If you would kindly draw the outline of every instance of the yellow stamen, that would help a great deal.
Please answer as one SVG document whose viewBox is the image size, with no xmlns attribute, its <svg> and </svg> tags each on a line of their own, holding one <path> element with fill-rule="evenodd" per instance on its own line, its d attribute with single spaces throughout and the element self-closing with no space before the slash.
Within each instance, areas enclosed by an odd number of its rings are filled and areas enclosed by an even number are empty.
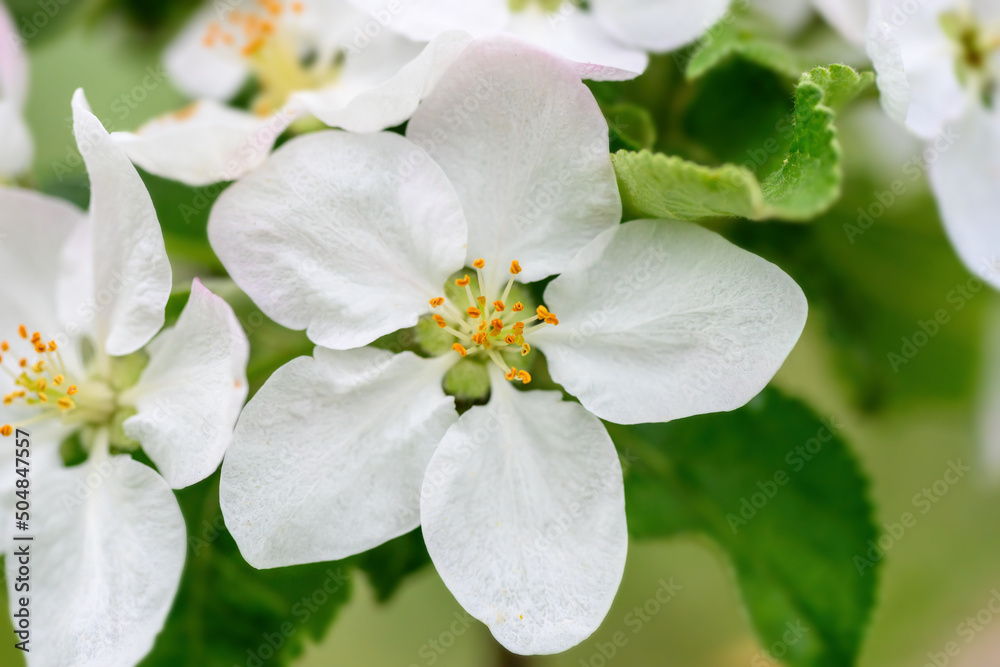
<svg viewBox="0 0 1000 667">
<path fill-rule="evenodd" d="M 56 375 L 53 379 L 53 384 L 57 386 L 62 384 L 63 383 L 65 379 L 63 375 L 59 374 L 60 375 Z"/>
<path fill-rule="evenodd" d="M 518 261 L 513 259 L 510 266 L 510 274 L 515 275 L 521 273 L 522 269 Z"/>
<path fill-rule="evenodd" d="M 47 387 L 47 381 L 43 378 L 39 378 L 36 383 L 36 390 L 39 392 L 44 392 Z"/>
<path fill-rule="evenodd" d="M 522 356 L 526 356 L 530 353 L 531 349 L 530 345 L 529 344 L 525 342 L 522 346 L 521 350 L 521 354 Z"/>
<path fill-rule="evenodd" d="M 44 393 L 38 392 L 37 395 L 38 399 L 43 403 L 48 403 L 48 398 Z"/>
<path fill-rule="evenodd" d="M 75 404 L 73 400 L 67 397 L 62 397 L 57 400 L 57 404 L 60 409 L 67 410 L 74 408 Z"/>
</svg>

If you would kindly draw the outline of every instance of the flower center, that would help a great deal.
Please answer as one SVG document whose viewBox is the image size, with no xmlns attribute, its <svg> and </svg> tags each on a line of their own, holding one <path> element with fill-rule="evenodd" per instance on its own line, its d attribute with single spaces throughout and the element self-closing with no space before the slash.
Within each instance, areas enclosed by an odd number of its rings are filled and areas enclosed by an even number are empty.
<svg viewBox="0 0 1000 667">
<path fill-rule="evenodd" d="M 485 357 L 502 369 L 508 381 L 518 380 L 525 384 L 532 382 L 529 373 L 505 362 L 502 354 L 519 351 L 525 357 L 532 351 L 528 339 L 533 332 L 550 325 L 559 325 L 558 318 L 543 306 L 538 306 L 533 313 L 525 311 L 521 301 L 509 304 L 507 300 L 515 283 L 515 278 L 522 270 L 517 260 L 510 262 L 510 277 L 501 293 L 492 293 L 483 276 L 484 259 L 477 259 L 473 264 L 477 274 L 476 291 L 472 287 L 472 279 L 467 275 L 455 280 L 455 286 L 464 289 L 466 300 L 456 304 L 444 296 L 431 299 L 429 305 L 440 311 L 432 316 L 437 326 L 458 340 L 451 347 L 463 357 L 478 356 Z"/>
<path fill-rule="evenodd" d="M 107 421 L 114 412 L 114 394 L 107 385 L 99 381 L 76 383 L 67 369 L 55 340 L 46 341 L 38 331 L 29 336 L 27 328 L 21 324 L 13 345 L 5 340 L 0 343 L 0 368 L 14 380 L 15 389 L 3 397 L 4 406 L 24 405 L 36 409 L 38 414 L 17 424 L 4 424 L 0 429 L 0 435 L 9 436 L 17 428 L 51 418 L 59 418 L 65 423 L 90 423 Z M 23 348 L 24 356 L 19 356 L 17 347 Z"/>
<path fill-rule="evenodd" d="M 253 112 L 261 116 L 267 116 L 280 109 L 294 92 L 319 88 L 334 82 L 338 76 L 342 60 L 339 56 L 330 59 L 314 58 L 310 64 L 302 49 L 301 31 L 305 6 L 302 1 L 284 2 L 280 0 L 258 0 L 258 6 L 246 11 L 231 10 L 222 22 L 212 22 L 203 37 L 205 47 L 220 49 L 245 61 L 256 77 L 260 89 L 252 105 Z"/>
<path fill-rule="evenodd" d="M 945 32 L 952 40 L 956 48 L 955 68 L 957 76 L 962 84 L 978 90 L 978 94 L 986 106 L 992 106 L 993 96 L 997 81 L 990 59 L 1000 47 L 1000 31 L 989 29 L 981 24 L 970 11 L 960 9 L 943 13 L 940 17 L 940 23 Z"/>
</svg>

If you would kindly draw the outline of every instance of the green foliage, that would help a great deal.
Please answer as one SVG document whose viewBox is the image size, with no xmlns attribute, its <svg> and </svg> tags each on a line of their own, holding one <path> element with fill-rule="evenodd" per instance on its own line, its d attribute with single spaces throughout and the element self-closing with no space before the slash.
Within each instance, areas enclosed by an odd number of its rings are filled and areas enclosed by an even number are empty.
<svg viewBox="0 0 1000 667">
<path fill-rule="evenodd" d="M 809 66 L 807 59 L 790 48 L 782 38 L 778 30 L 764 18 L 745 14 L 728 16 L 710 30 L 700 41 L 690 56 L 685 73 L 689 79 L 698 78 L 731 57 L 739 57 L 794 79 Z"/>
<path fill-rule="evenodd" d="M 224 524 L 218 502 L 218 478 L 217 474 L 203 482 L 177 492 L 188 530 L 188 554 L 180 589 L 169 617 L 151 652 L 140 664 L 144 667 L 171 667 L 184 664 L 217 667 L 247 664 L 253 654 L 268 665 L 289 665 L 294 657 L 300 654 L 306 641 L 321 639 L 338 611 L 350 597 L 352 570 L 347 563 L 324 563 L 257 571 L 244 561 Z"/>
<path fill-rule="evenodd" d="M 769 389 L 744 408 L 728 414 L 696 417 L 668 424 L 609 428 L 618 446 L 633 453 L 625 480 L 630 532 L 637 538 L 661 538 L 699 532 L 713 539 L 729 556 L 755 628 L 765 649 L 783 641 L 788 651 L 782 660 L 792 667 L 846 667 L 855 664 L 872 607 L 877 576 L 874 567 L 860 575 L 853 558 L 865 554 L 876 534 L 866 480 L 840 434 L 837 418 L 821 418 L 803 404 Z M 801 630 L 789 641 L 789 625 Z"/>
<path fill-rule="evenodd" d="M 669 218 L 688 220 L 703 220 L 718 217 L 740 217 L 756 220 L 775 218 L 790 220 L 808 220 L 828 209 L 840 194 L 842 175 L 839 146 L 834 121 L 834 108 L 845 103 L 870 85 L 873 80 L 871 73 L 860 74 L 848 66 L 832 65 L 826 68 L 817 68 L 803 75 L 796 89 L 791 145 L 782 167 L 760 182 L 747 166 L 725 165 L 717 168 L 702 166 L 671 156 L 644 151 L 637 153 L 618 151 L 613 158 L 625 207 L 630 217 Z M 770 145 L 764 145 L 764 151 L 771 154 Z"/>
</svg>

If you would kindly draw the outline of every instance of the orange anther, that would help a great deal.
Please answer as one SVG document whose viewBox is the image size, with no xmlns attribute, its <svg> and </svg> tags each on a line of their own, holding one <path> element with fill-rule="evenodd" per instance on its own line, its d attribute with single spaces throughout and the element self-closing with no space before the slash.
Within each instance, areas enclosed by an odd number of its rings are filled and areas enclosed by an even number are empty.
<svg viewBox="0 0 1000 667">
<path fill-rule="evenodd" d="M 469 317 L 474 319 L 479 318 L 482 314 L 479 308 L 477 308 L 474 306 L 470 306 L 466 311 Z"/>
<path fill-rule="evenodd" d="M 48 351 L 51 352 L 55 352 L 58 348 L 57 344 L 55 340 L 51 340 L 48 344 Z"/>
<path fill-rule="evenodd" d="M 519 274 L 522 270 L 521 266 L 517 260 L 512 260 L 510 267 L 510 273 L 514 275 Z"/>
<path fill-rule="evenodd" d="M 545 323 L 557 326 L 559 322 L 558 318 L 554 315 L 550 313 L 544 320 Z"/>
<path fill-rule="evenodd" d="M 522 370 L 517 373 L 518 380 L 519 378 L 523 384 L 529 384 L 532 379 L 530 375 L 527 371 Z"/>
<path fill-rule="evenodd" d="M 0 427 L 0 433 L 4 436 L 9 436 L 12 434 L 13 430 L 12 426 L 8 424 L 3 425 L 5 426 Z"/>
<path fill-rule="evenodd" d="M 444 304 L 445 300 L 443 297 L 437 297 L 430 300 L 429 303 L 431 307 L 436 308 Z"/>
<path fill-rule="evenodd" d="M 512 309 L 513 312 L 519 312 L 523 311 L 524 307 L 522 303 L 520 302 L 516 302 Z"/>
<path fill-rule="evenodd" d="M 467 351 L 465 347 L 458 343 L 454 343 L 452 347 L 453 350 L 457 352 L 463 357 L 467 357 Z"/>
<path fill-rule="evenodd" d="M 35 342 L 35 349 L 37 353 L 43 353 L 47 351 L 47 347 L 45 343 L 41 342 L 37 342 L 36 344 Z"/>
<path fill-rule="evenodd" d="M 72 385 L 67 388 L 66 394 L 70 396 L 74 395 L 77 393 L 78 389 L 76 385 Z"/>
<path fill-rule="evenodd" d="M 513 367 L 505 373 L 505 378 L 509 381 L 513 381 L 517 376 L 517 369 Z"/>
<path fill-rule="evenodd" d="M 8 342 L 7 341 L 3 341 L 1 342 L 0 343 L 0 350 L 5 351 L 3 352 L 9 351 L 10 346 Z"/>
<path fill-rule="evenodd" d="M 433 319 L 439 328 L 446 328 L 447 324 L 443 317 L 438 314 L 433 315 Z"/>
<path fill-rule="evenodd" d="M 53 379 L 53 383 L 57 386 L 62 384 L 65 380 L 64 376 L 60 374 L 61 375 L 56 375 Z"/>
<path fill-rule="evenodd" d="M 478 332 L 472 336 L 473 342 L 479 345 L 483 345 L 486 341 L 486 334 L 482 332 Z"/>
<path fill-rule="evenodd" d="M 473 263 L 474 268 L 479 269 L 480 269 L 484 268 L 485 264 L 485 260 L 482 258 L 478 258 L 480 259 L 476 259 Z"/>
<path fill-rule="evenodd" d="M 293 2 L 291 5 L 291 11 L 297 14 L 301 13 L 304 9 L 304 4 L 301 2 Z"/>
<path fill-rule="evenodd" d="M 503 312 L 505 309 L 505 305 L 502 300 L 498 300 L 493 302 L 493 306 L 495 311 L 499 312 Z"/>
<path fill-rule="evenodd" d="M 62 397 L 57 400 L 57 404 L 61 409 L 66 410 L 73 408 L 75 405 L 71 398 L 66 397 Z"/>
<path fill-rule="evenodd" d="M 509 345 L 511 345 L 515 344 L 517 340 L 517 336 L 516 336 L 512 334 L 508 334 L 505 338 L 505 342 Z"/>
<path fill-rule="evenodd" d="M 28 334 L 25 326 L 24 325 L 20 325 L 18 329 L 19 334 L 22 339 L 26 339 L 28 338 Z"/>
<path fill-rule="evenodd" d="M 470 285 L 470 278 L 467 274 L 463 278 L 454 280 L 456 285 L 462 287 Z"/>
</svg>

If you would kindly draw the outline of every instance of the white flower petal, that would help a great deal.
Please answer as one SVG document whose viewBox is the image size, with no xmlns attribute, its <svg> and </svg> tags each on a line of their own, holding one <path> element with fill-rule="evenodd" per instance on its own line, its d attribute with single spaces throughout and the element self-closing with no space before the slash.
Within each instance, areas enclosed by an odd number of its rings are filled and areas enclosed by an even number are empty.
<svg viewBox="0 0 1000 667">
<path fill-rule="evenodd" d="M 142 180 L 124 153 L 89 109 L 81 89 L 73 97 L 74 134 L 89 174 L 91 189 L 89 218 L 91 223 L 93 256 L 93 292 L 98 343 L 110 355 L 123 355 L 136 351 L 152 338 L 164 323 L 164 311 L 171 289 L 171 269 L 153 204 Z"/>
<path fill-rule="evenodd" d="M 85 218 L 84 212 L 65 201 L 27 190 L 0 187 L 0 266 L 0 292 L 4 305 L 0 310 L 0 339 L 9 340 L 17 335 L 17 327 L 22 323 L 31 330 L 40 332 L 48 339 L 61 333 L 56 300 L 58 273 L 54 268 L 60 265 L 61 244 Z"/>
<path fill-rule="evenodd" d="M 228 15 L 231 7 L 240 3 L 211 3 L 195 14 L 187 25 L 164 52 L 164 65 L 172 83 L 191 98 L 224 101 L 231 99 L 240 89 L 250 72 L 245 61 L 235 54 L 219 48 L 207 46 L 204 41 L 209 27 L 212 23 L 222 24 Z"/>
<path fill-rule="evenodd" d="M 499 285 L 506 281 L 510 261 L 517 259 L 525 270 L 520 277 L 527 283 L 559 272 L 588 241 L 620 221 L 621 207 L 615 175 L 610 160 L 607 124 L 593 96 L 566 61 L 509 36 L 499 36 L 475 41 L 444 76 L 433 93 L 422 103 L 407 127 L 407 137 L 427 150 L 448 175 L 461 200 L 469 226 L 467 262 L 483 256 L 487 261 L 486 278 L 488 285 Z"/>
<path fill-rule="evenodd" d="M 17 110 L 22 110 L 27 97 L 28 87 L 28 64 L 24 48 L 24 42 L 19 33 L 10 14 L 4 4 L 0 1 L 0 100 L 11 103 Z"/>
<path fill-rule="evenodd" d="M 557 12 L 544 12 L 540 7 L 530 6 L 523 11 L 513 14 L 506 31 L 550 52 L 561 56 L 579 65 L 578 70 L 583 78 L 595 80 L 625 80 L 633 78 L 644 71 L 648 63 L 648 57 L 644 52 L 629 48 L 612 39 L 592 15 L 566 0 Z"/>
<path fill-rule="evenodd" d="M 301 357 L 281 367 L 247 405 L 237 426 L 235 442 L 223 461 L 220 500 L 227 524 L 249 564 L 263 568 L 339 559 L 364 551 L 416 528 L 419 522 L 419 493 L 424 471 L 434 449 L 456 417 L 452 398 L 445 396 L 441 388 L 442 377 L 453 359 L 445 357 L 427 361 L 407 352 L 397 355 L 369 348 L 341 352 L 315 348 L 315 358 Z"/>
<path fill-rule="evenodd" d="M 812 0 L 816 8 L 826 21 L 831 25 L 850 43 L 861 48 L 865 48 L 867 30 L 871 13 L 872 0 Z"/>
<path fill-rule="evenodd" d="M 156 472 L 124 455 L 39 475 L 32 488 L 34 541 L 30 544 L 32 634 L 30 664 L 87 667 L 132 667 L 150 650 L 170 608 L 179 583 L 186 551 L 186 529 L 174 495 Z M 16 612 L 19 595 L 13 588 L 18 566 L 17 558 L 9 556 L 5 559 L 11 610 Z"/>
<path fill-rule="evenodd" d="M 195 280 L 189 300 L 175 326 L 159 334 L 147 347 L 150 359 L 137 384 L 122 395 L 119 402 L 137 408 L 137 414 L 126 420 L 123 427 L 127 436 L 139 442 L 172 488 L 182 488 L 208 477 L 220 464 L 226 449 L 232 441 L 234 427 L 248 392 L 246 369 L 249 353 L 249 341 L 230 306 Z"/>
<path fill-rule="evenodd" d="M 882 0 L 875 5 L 868 43 L 868 50 L 877 71 L 880 89 L 886 97 L 884 104 L 890 115 L 898 118 L 905 106 L 905 123 L 912 131 L 925 138 L 932 138 L 949 122 L 959 117 L 969 105 L 969 96 L 961 87 L 955 72 L 955 49 L 940 24 L 940 13 L 956 7 L 955 0 L 924 0 L 915 8 L 906 0 Z"/>
<path fill-rule="evenodd" d="M 724 17 L 731 0 L 591 0 L 592 11 L 611 34 L 624 43 L 655 52 L 663 52 L 673 50 L 694 40 Z"/>
<path fill-rule="evenodd" d="M 969 269 L 1000 290 L 1000 228 L 996 220 L 996 212 L 1000 207 L 1000 117 L 977 106 L 971 108 L 964 118 L 952 125 L 935 146 L 939 157 L 929 164 L 929 177 L 947 233 L 958 254 Z"/>
<path fill-rule="evenodd" d="M 285 108 L 272 116 L 262 117 L 205 99 L 184 110 L 152 120 L 134 133 L 118 132 L 111 134 L 134 164 L 153 174 L 195 186 L 237 179 L 262 164 L 269 154 L 275 141 L 296 118 L 295 112 Z"/>
<path fill-rule="evenodd" d="M 448 31 L 424 47 L 405 38 L 389 34 L 380 35 L 370 45 L 358 50 L 356 55 L 349 53 L 339 79 L 335 84 L 325 89 L 295 93 L 289 104 L 300 105 L 329 126 L 338 127 L 355 132 L 376 132 L 402 123 L 410 117 L 423 97 L 429 93 L 445 71 L 472 39 L 464 33 Z"/>
<path fill-rule="evenodd" d="M 508 0 L 408 0 L 394 3 L 383 0 L 350 0 L 353 4 L 368 12 L 376 22 L 391 30 L 417 41 L 430 41 L 447 30 L 461 30 L 475 37 L 493 34 L 503 29 L 509 17 Z"/>
<path fill-rule="evenodd" d="M 33 142 L 23 115 L 27 95 L 28 81 L 28 64 L 24 52 L 23 42 L 5 6 L 0 1 L 0 177 L 11 177 L 28 170 L 33 156 Z"/>
<path fill-rule="evenodd" d="M 807 303 L 798 285 L 776 266 L 729 243 L 719 235 L 693 224 L 673 221 L 634 221 L 605 233 L 584 250 L 546 290 L 544 303 L 560 318 L 560 324 L 534 333 L 531 340 L 546 354 L 551 375 L 598 417 L 621 424 L 661 422 L 703 413 L 732 410 L 745 404 L 766 386 L 793 348 L 806 321 Z"/>
<path fill-rule="evenodd" d="M 485 623 L 499 642 L 514 653 L 545 654 L 563 651 L 581 642 L 598 627 L 608 611 L 619 584 L 626 559 L 627 539 L 622 472 L 616 451 L 601 422 L 576 403 L 563 402 L 558 392 L 516 391 L 495 371 L 491 403 L 470 410 L 448 431 L 428 465 L 421 496 L 421 517 L 425 541 L 435 567 L 458 602 L 472 615 Z"/>
<path fill-rule="evenodd" d="M 211 244 L 233 278 L 267 315 L 286 327 L 306 330 L 312 341 L 330 348 L 347 349 L 370 343 L 381 336 L 416 324 L 420 315 L 431 310 L 427 300 L 441 294 L 445 280 L 463 265 L 466 226 L 458 199 L 441 169 L 419 148 L 395 134 L 356 135 L 332 130 L 296 138 L 278 149 L 263 166 L 226 190 L 213 207 L 208 225 Z"/>
</svg>

